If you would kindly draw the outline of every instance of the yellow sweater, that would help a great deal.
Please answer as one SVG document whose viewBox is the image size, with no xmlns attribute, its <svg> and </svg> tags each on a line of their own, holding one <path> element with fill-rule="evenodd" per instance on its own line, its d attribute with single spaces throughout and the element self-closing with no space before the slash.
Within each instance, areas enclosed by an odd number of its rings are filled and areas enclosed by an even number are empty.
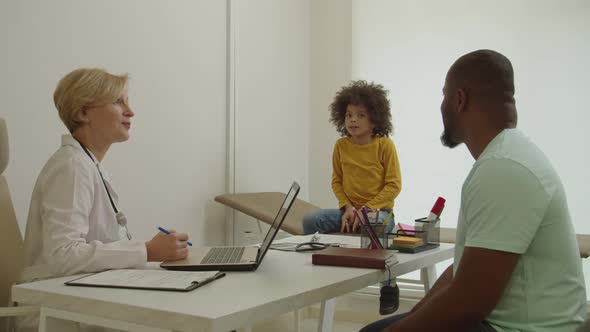
<svg viewBox="0 0 590 332">
<path fill-rule="evenodd" d="M 339 202 L 339 209 L 351 203 L 357 209 L 364 205 L 368 208 L 375 209 L 393 209 L 394 200 L 401 191 L 401 173 L 395 145 L 389 137 L 374 137 L 370 143 L 362 145 L 354 144 L 350 137 L 343 137 L 336 142 L 333 154 L 333 165 L 332 188 Z"/>
</svg>

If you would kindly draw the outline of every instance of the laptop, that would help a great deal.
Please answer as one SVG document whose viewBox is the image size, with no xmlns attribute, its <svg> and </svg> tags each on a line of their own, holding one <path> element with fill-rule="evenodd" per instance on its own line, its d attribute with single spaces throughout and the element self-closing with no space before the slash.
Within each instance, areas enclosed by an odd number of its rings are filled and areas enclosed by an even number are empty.
<svg viewBox="0 0 590 332">
<path fill-rule="evenodd" d="M 293 183 L 275 217 L 260 247 L 254 246 L 230 246 L 210 247 L 194 248 L 190 249 L 189 255 L 186 259 L 182 260 L 164 262 L 159 265 L 163 268 L 170 270 L 193 271 L 251 271 L 256 270 L 261 263 L 272 242 L 277 234 L 299 192 L 300 188 L 297 182 Z"/>
</svg>

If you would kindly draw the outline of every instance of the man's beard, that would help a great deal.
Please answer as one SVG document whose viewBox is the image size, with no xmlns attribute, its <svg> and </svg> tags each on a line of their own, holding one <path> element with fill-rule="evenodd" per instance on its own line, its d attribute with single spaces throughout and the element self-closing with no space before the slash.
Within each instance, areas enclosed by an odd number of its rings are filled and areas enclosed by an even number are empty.
<svg viewBox="0 0 590 332">
<path fill-rule="evenodd" d="M 441 143 L 445 146 L 449 148 L 454 148 L 460 144 L 460 143 L 454 141 L 451 137 L 448 130 L 445 129 L 441 135 L 440 137 Z"/>
</svg>

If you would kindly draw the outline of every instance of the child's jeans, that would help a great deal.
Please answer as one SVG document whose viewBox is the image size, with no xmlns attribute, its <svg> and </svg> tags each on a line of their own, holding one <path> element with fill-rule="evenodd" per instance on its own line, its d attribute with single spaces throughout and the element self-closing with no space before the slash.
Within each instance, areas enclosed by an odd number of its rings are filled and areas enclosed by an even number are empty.
<svg viewBox="0 0 590 332">
<path fill-rule="evenodd" d="M 306 214 L 303 218 L 303 226 L 304 234 L 312 234 L 316 232 L 325 233 L 340 232 L 341 226 L 341 219 L 343 212 L 339 209 L 322 209 Z M 388 210 L 380 210 L 379 217 L 379 222 L 383 223 L 390 211 Z M 385 231 L 390 232 L 393 228 L 395 224 L 393 215 L 392 219 L 387 223 Z"/>
</svg>

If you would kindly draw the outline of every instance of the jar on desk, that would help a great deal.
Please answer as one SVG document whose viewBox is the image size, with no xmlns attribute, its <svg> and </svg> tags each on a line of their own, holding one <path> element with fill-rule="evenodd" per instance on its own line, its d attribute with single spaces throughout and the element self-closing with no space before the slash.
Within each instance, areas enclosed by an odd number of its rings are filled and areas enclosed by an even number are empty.
<svg viewBox="0 0 590 332">
<path fill-rule="evenodd" d="M 439 226 L 440 219 L 438 218 L 435 220 L 429 220 L 425 217 L 423 218 L 415 219 L 415 227 L 414 225 L 415 230 L 420 232 L 420 236 L 424 239 L 424 243 L 440 243 L 440 230 Z"/>
<path fill-rule="evenodd" d="M 369 223 L 371 228 L 385 249 L 389 246 L 389 230 L 393 227 L 394 223 L 393 219 L 393 215 L 390 211 L 384 210 L 375 210 L 367 209 L 367 215 L 369 218 Z M 361 234 L 361 239 L 360 244 L 361 248 L 368 248 L 371 241 L 368 234 L 366 229 L 363 225 L 359 225 Z"/>
</svg>

